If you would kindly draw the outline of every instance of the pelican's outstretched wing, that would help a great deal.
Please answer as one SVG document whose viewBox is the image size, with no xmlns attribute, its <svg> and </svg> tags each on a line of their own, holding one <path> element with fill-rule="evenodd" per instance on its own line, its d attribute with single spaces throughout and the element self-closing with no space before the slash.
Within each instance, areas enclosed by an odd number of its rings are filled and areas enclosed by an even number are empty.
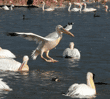
<svg viewBox="0 0 110 99">
<path fill-rule="evenodd" d="M 11 36 L 19 36 L 31 41 L 36 41 L 36 43 L 40 42 L 41 41 L 50 41 L 54 40 L 50 38 L 46 38 L 33 33 L 29 33 L 19 32 L 15 32 L 13 33 L 9 33 L 6 35 Z"/>
</svg>

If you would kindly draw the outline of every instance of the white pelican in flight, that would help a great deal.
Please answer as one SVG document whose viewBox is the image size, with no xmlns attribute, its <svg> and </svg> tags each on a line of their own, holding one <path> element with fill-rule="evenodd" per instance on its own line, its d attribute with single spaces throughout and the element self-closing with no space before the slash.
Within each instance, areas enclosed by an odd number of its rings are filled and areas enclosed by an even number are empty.
<svg viewBox="0 0 110 99">
<path fill-rule="evenodd" d="M 12 90 L 6 83 L 2 81 L 4 79 L 0 78 L 0 90 L 8 91 L 12 91 Z"/>
<path fill-rule="evenodd" d="M 4 58 L 6 59 L 0 59 L 0 70 L 7 71 L 29 71 L 29 67 L 28 67 L 27 63 L 29 59 L 29 57 L 25 55 L 23 58 L 23 62 L 21 63 L 13 59 L 9 58 L 10 59 Z"/>
<path fill-rule="evenodd" d="M 80 59 L 80 53 L 78 49 L 76 48 L 74 48 L 74 43 L 72 42 L 70 42 L 70 46 L 69 44 L 70 48 L 66 48 L 63 53 L 63 57 L 68 58 Z"/>
<path fill-rule="evenodd" d="M 81 13 L 82 5 L 80 3 L 79 6 L 81 8 L 72 8 L 70 11 L 71 5 L 71 3 L 69 3 L 68 11 L 71 12 L 72 11 L 76 12 L 80 11 Z"/>
<path fill-rule="evenodd" d="M 16 58 L 16 56 L 10 51 L 6 49 L 2 49 L 0 46 L 0 58 Z"/>
<path fill-rule="evenodd" d="M 36 41 L 36 43 L 39 43 L 38 47 L 32 52 L 32 58 L 35 60 L 40 53 L 41 58 L 48 62 L 57 62 L 59 61 L 55 60 L 49 56 L 49 51 L 57 46 L 62 38 L 62 34 L 64 33 L 74 37 L 74 35 L 70 32 L 66 30 L 72 29 L 71 28 L 72 25 L 69 26 L 68 24 L 67 27 L 64 29 L 61 25 L 57 25 L 59 26 L 56 26 L 56 32 L 51 33 L 45 37 L 43 37 L 39 35 L 32 33 L 21 33 L 17 32 L 13 33 L 8 33 L 8 35 L 15 36 L 20 36 L 26 38 L 26 39 Z M 44 51 L 46 53 L 46 57 L 49 59 L 44 58 L 43 55 Z"/>
<path fill-rule="evenodd" d="M 42 10 L 45 11 L 54 11 L 54 8 L 50 8 L 44 9 L 45 4 L 44 0 L 43 3 Z"/>
<path fill-rule="evenodd" d="M 86 9 L 87 5 L 86 3 L 83 3 L 84 7 L 85 8 L 81 11 L 86 12 L 92 12 L 97 10 L 98 9 L 92 8 L 87 8 Z"/>
<path fill-rule="evenodd" d="M 93 74 L 90 72 L 88 72 L 87 75 L 87 84 L 78 84 L 76 83 L 70 86 L 66 94 L 65 95 L 65 96 L 69 96 L 73 97 L 82 98 L 91 97 L 95 95 L 96 93 L 96 89 L 93 79 Z"/>
</svg>

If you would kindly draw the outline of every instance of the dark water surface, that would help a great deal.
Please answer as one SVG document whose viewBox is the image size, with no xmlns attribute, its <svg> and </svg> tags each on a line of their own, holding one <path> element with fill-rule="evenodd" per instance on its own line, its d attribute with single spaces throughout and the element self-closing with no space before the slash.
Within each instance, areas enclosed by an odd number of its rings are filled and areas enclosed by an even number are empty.
<svg viewBox="0 0 110 99">
<path fill-rule="evenodd" d="M 96 84 L 96 88 L 97 92 L 96 99 L 109 99 L 110 95 L 110 33 L 110 12 L 106 13 L 103 7 L 99 8 L 97 14 L 101 15 L 100 16 L 100 17 L 93 18 L 94 13 L 83 13 L 76 12 L 78 13 L 71 12 L 70 14 L 67 10 L 67 7 L 63 9 L 56 9 L 55 11 L 51 12 L 43 12 L 40 7 L 39 9 L 35 8 L 30 9 L 24 8 L 16 8 L 12 11 L 6 11 L 0 10 L 0 45 L 2 48 L 11 50 L 17 57 L 17 59 L 15 60 L 22 62 L 22 57 L 27 54 L 30 58 L 28 64 L 31 70 L 27 73 L 9 72 L 0 71 L 0 78 L 3 78 L 3 81 L 7 82 L 7 84 L 14 90 L 10 92 L 0 92 L 0 97 L 4 99 L 70 99 L 70 97 L 66 97 L 61 94 L 65 93 L 71 84 L 76 83 L 86 83 L 86 74 L 88 71 L 92 72 L 96 75 L 95 80 L 95 82 L 100 82 L 107 83 L 107 85 L 104 84 L 100 85 Z M 60 43 L 56 48 L 51 50 L 50 52 L 50 56 L 59 61 L 58 63 L 48 63 L 41 59 L 40 56 L 35 60 L 32 60 L 31 56 L 31 52 L 37 47 L 36 43 L 32 41 L 31 42 L 19 37 L 10 37 L 5 34 L 7 32 L 32 32 L 42 36 L 45 36 L 54 31 L 55 31 L 55 27 L 60 24 L 64 26 L 69 22 L 74 22 L 73 28 L 71 31 L 75 36 L 74 38 L 69 36 L 63 33 L 63 37 Z M 65 48 L 67 48 L 69 44 L 72 40 L 75 44 L 75 47 L 79 49 L 80 52 L 81 50 L 81 59 L 78 61 L 73 60 L 69 59 L 64 59 L 62 58 L 62 54 Z M 50 80 L 54 77 L 58 77 L 62 81 L 58 82 L 53 82 Z M 23 20 L 23 18 L 23 13 L 27 19 Z M 108 6 L 110 6 L 110 3 L 108 3 Z"/>
</svg>

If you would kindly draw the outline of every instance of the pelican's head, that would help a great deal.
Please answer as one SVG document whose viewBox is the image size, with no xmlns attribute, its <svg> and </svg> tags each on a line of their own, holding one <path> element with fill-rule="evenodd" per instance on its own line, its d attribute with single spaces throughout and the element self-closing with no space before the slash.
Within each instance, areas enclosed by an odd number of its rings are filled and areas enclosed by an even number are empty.
<svg viewBox="0 0 110 99">
<path fill-rule="evenodd" d="M 28 67 L 27 63 L 29 59 L 29 58 L 26 54 L 23 58 L 23 62 L 18 70 L 19 71 L 29 71 L 29 67 Z"/>
<path fill-rule="evenodd" d="M 70 42 L 69 46 L 71 50 L 72 49 L 74 48 L 74 42 Z"/>
<path fill-rule="evenodd" d="M 14 7 L 13 3 L 11 6 Z"/>
<path fill-rule="evenodd" d="M 93 78 L 93 74 L 90 72 L 88 72 L 87 75 L 87 80 L 90 76 L 91 77 Z"/>
<path fill-rule="evenodd" d="M 56 31 L 61 34 L 64 33 L 74 37 L 74 35 L 70 32 L 64 29 L 63 26 L 59 25 L 57 26 L 56 27 Z"/>
<path fill-rule="evenodd" d="M 93 89 L 95 89 L 95 85 L 93 79 L 94 78 L 93 75 L 94 77 L 93 73 L 89 72 L 87 74 L 87 85 L 91 87 Z"/>
<path fill-rule="evenodd" d="M 23 58 L 23 61 L 28 62 L 29 58 L 26 54 Z"/>
<path fill-rule="evenodd" d="M 71 2 L 69 2 L 69 7 L 71 4 Z"/>
</svg>

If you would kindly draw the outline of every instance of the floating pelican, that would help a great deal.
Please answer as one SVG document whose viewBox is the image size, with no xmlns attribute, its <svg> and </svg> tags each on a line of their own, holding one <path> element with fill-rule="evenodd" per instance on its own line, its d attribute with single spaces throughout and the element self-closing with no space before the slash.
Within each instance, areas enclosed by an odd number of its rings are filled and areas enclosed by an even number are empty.
<svg viewBox="0 0 110 99">
<path fill-rule="evenodd" d="M 81 13 L 82 6 L 80 3 L 79 7 L 81 8 L 74 8 L 70 10 L 71 6 L 71 3 L 69 3 L 68 11 L 70 12 L 71 11 L 77 12 L 80 11 Z"/>
<path fill-rule="evenodd" d="M 1 8 L 4 10 L 9 10 L 9 8 L 5 5 Z"/>
<path fill-rule="evenodd" d="M 65 96 L 69 96 L 73 97 L 82 98 L 91 97 L 95 95 L 96 94 L 96 90 L 95 85 L 93 79 L 93 74 L 90 72 L 88 72 L 87 75 L 87 85 L 85 84 L 78 84 L 76 83 L 70 86 L 66 94 L 65 95 Z"/>
<path fill-rule="evenodd" d="M 0 46 L 0 58 L 16 58 L 16 56 L 10 51 L 6 49 L 2 49 Z"/>
<path fill-rule="evenodd" d="M 14 5 L 12 3 L 9 9 L 5 4 L 2 8 L 4 10 L 13 10 Z"/>
<path fill-rule="evenodd" d="M 103 6 L 105 7 L 105 11 L 108 12 L 108 5 Z M 109 11 L 110 13 L 110 10 Z"/>
<path fill-rule="evenodd" d="M 54 11 L 54 8 L 50 8 L 44 9 L 45 4 L 44 0 L 43 3 L 42 10 L 45 11 Z"/>
<path fill-rule="evenodd" d="M 39 43 L 38 47 L 32 52 L 32 58 L 35 60 L 40 53 L 41 58 L 48 62 L 57 62 L 59 61 L 55 60 L 48 55 L 50 50 L 56 47 L 59 43 L 62 38 L 62 33 L 64 33 L 74 37 L 74 35 L 70 32 L 66 30 L 70 30 L 68 29 L 71 28 L 71 24 L 70 27 L 68 26 L 64 29 L 61 25 L 57 25 L 59 26 L 56 26 L 56 32 L 51 33 L 45 37 L 43 37 L 33 33 L 21 33 L 17 32 L 13 33 L 8 33 L 8 35 L 15 36 L 20 36 L 26 38 L 26 39 L 36 41 L 36 43 Z M 46 57 L 49 59 L 44 58 L 43 55 L 44 51 L 46 53 Z"/>
<path fill-rule="evenodd" d="M 4 79 L 0 79 L 0 90 L 8 91 L 12 91 L 12 90 L 6 83 L 2 81 Z"/>
<path fill-rule="evenodd" d="M 87 5 L 86 3 L 82 3 L 84 4 L 84 9 L 81 11 L 86 12 L 92 12 L 97 10 L 98 9 L 92 8 L 87 8 L 86 9 Z"/>
<path fill-rule="evenodd" d="M 29 59 L 29 57 L 25 55 L 23 58 L 23 63 L 18 62 L 13 59 L 0 59 L 0 70 L 7 71 L 29 71 L 29 67 L 28 67 L 27 63 Z"/>
<path fill-rule="evenodd" d="M 74 43 L 72 42 L 70 42 L 70 46 L 69 44 L 70 48 L 66 48 L 63 53 L 63 57 L 68 58 L 80 59 L 80 53 L 78 49 L 74 48 Z"/>
</svg>

